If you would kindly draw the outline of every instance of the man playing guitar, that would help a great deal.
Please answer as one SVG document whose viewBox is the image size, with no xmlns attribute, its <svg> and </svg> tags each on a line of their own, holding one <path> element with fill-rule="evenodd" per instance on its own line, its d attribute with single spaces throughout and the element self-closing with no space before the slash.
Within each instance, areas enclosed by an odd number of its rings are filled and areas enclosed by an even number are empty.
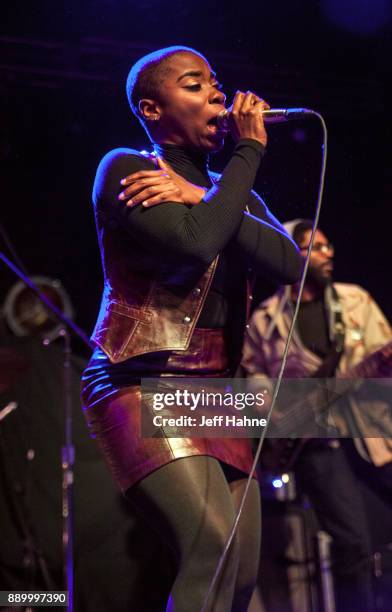
<svg viewBox="0 0 392 612">
<path fill-rule="evenodd" d="M 352 437 L 300 440 L 289 443 L 290 453 L 289 461 L 303 490 L 309 497 L 322 527 L 333 537 L 334 575 L 336 588 L 337 612 L 374 611 L 374 604 L 371 583 L 370 558 L 372 550 L 364 505 L 355 472 L 350 464 L 350 454 L 358 451 L 362 458 L 374 466 L 374 477 L 390 483 L 385 495 L 391 499 L 392 479 L 392 439 L 382 434 L 374 415 L 377 406 L 364 407 L 356 400 L 354 393 L 346 399 L 350 417 L 340 433 Z M 373 378 L 390 377 L 392 372 L 391 327 L 382 312 L 368 293 L 357 285 L 332 282 L 334 248 L 322 231 L 317 230 L 310 258 L 309 267 L 296 326 L 290 347 L 284 377 L 288 378 L 369 377 Z M 252 386 L 277 376 L 298 293 L 298 286 L 282 288 L 254 311 L 246 334 L 242 364 L 252 381 Z M 310 241 L 312 221 L 298 219 L 285 225 L 305 259 Z M 267 444 L 277 449 L 281 457 L 287 456 L 287 440 L 267 440 Z M 286 470 L 284 465 L 277 465 L 281 472 Z M 390 405 L 383 412 L 390 415 Z"/>
</svg>

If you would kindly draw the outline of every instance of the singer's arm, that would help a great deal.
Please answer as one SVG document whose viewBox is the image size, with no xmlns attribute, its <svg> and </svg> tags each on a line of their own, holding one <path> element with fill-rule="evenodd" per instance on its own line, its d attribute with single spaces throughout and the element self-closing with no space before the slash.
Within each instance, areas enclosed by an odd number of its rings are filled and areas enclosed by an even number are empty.
<svg viewBox="0 0 392 612">
<path fill-rule="evenodd" d="M 98 219 L 106 219 L 107 224 L 118 221 L 137 243 L 150 252 L 159 255 L 160 259 L 177 260 L 180 255 L 207 265 L 223 250 L 237 230 L 242 220 L 242 213 L 249 198 L 264 148 L 260 143 L 252 139 L 242 139 L 237 143 L 233 154 L 217 183 L 212 186 L 200 202 L 195 206 L 166 201 L 160 205 L 145 209 L 141 206 L 128 207 L 125 202 L 118 199 L 119 192 L 122 188 L 120 182 L 123 177 L 144 169 L 151 169 L 152 163 L 131 150 L 120 149 L 111 152 L 104 158 L 99 166 L 94 186 L 93 198 Z"/>
<path fill-rule="evenodd" d="M 297 247 L 278 220 L 274 217 L 258 194 L 253 191 L 247 205 L 248 210 L 244 211 L 241 223 L 233 240 L 240 253 L 245 259 L 248 265 L 252 267 L 257 274 L 280 284 L 290 284 L 296 282 L 300 278 L 302 267 L 302 260 Z"/>
<path fill-rule="evenodd" d="M 251 140 L 243 140 L 237 145 L 235 154 L 222 175 L 210 172 L 210 176 L 215 184 L 201 201 L 190 208 L 182 203 L 170 203 L 162 193 L 162 205 L 154 205 L 145 210 L 140 204 L 135 207 L 128 207 L 125 201 L 115 204 L 124 225 L 138 241 L 141 237 L 144 245 L 164 258 L 180 254 L 198 258 L 207 264 L 230 241 L 238 251 L 238 256 L 244 258 L 247 265 L 252 267 L 258 275 L 280 284 L 291 284 L 299 279 L 301 271 L 301 261 L 297 248 L 277 219 L 273 216 L 259 196 L 249 189 L 249 184 L 245 178 L 247 173 L 254 172 L 252 168 L 253 146 L 260 148 L 259 144 Z M 129 156 L 121 155 L 115 164 L 118 177 L 118 166 L 123 166 L 125 176 L 129 168 Z M 105 199 L 116 199 L 112 189 L 117 187 L 112 177 L 109 189 L 105 189 Z M 244 212 L 245 203 L 250 212 Z M 144 159 L 149 168 L 151 163 Z M 241 158 L 235 159 L 241 153 Z M 144 195 L 140 201 L 148 196 Z"/>
<path fill-rule="evenodd" d="M 240 255 L 244 258 L 248 266 L 253 268 L 257 275 L 279 284 L 292 284 L 299 280 L 301 274 L 303 262 L 296 245 L 277 218 L 273 215 L 259 195 L 252 189 L 249 197 L 238 228 L 231 241 Z M 209 173 L 214 180 L 219 180 L 219 175 L 215 173 Z"/>
</svg>

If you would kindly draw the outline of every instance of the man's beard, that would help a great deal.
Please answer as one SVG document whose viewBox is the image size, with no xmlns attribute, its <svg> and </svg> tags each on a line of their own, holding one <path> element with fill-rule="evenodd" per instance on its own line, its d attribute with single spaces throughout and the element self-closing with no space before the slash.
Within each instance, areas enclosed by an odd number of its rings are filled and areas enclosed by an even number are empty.
<svg viewBox="0 0 392 612">
<path fill-rule="evenodd" d="M 319 289 L 323 289 L 329 285 L 333 282 L 332 275 L 324 272 L 319 268 L 311 266 L 308 267 L 307 278 L 307 282 L 315 287 Z"/>
</svg>

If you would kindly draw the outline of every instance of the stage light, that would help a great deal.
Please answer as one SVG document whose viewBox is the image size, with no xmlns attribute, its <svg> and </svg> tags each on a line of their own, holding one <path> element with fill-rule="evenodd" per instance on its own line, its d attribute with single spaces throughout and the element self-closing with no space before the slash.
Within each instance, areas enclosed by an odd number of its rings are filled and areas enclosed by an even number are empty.
<svg viewBox="0 0 392 612">
<path fill-rule="evenodd" d="M 272 482 L 273 487 L 276 488 L 281 488 L 283 485 L 283 483 L 281 479 L 277 478 L 275 478 Z"/>
</svg>

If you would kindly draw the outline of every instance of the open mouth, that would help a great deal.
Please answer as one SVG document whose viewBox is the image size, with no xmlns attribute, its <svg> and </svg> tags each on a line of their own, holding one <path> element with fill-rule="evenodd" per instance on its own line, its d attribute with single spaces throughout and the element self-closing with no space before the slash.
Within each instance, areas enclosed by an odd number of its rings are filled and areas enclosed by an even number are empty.
<svg viewBox="0 0 392 612">
<path fill-rule="evenodd" d="M 207 127 L 209 131 L 215 134 L 216 133 L 221 133 L 219 134 L 225 133 L 219 128 L 218 121 L 218 117 L 216 116 L 214 116 L 207 121 Z"/>
</svg>

